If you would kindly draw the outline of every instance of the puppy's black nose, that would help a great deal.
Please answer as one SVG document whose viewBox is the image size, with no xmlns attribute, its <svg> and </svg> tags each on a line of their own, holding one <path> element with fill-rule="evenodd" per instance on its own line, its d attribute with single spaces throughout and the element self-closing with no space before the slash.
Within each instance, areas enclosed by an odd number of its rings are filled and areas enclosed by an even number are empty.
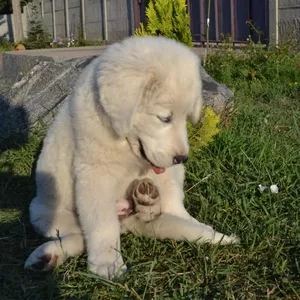
<svg viewBox="0 0 300 300">
<path fill-rule="evenodd" d="M 173 161 L 174 165 L 175 164 L 185 163 L 188 159 L 188 156 L 182 155 L 177 155 L 179 156 L 174 156 Z"/>
</svg>

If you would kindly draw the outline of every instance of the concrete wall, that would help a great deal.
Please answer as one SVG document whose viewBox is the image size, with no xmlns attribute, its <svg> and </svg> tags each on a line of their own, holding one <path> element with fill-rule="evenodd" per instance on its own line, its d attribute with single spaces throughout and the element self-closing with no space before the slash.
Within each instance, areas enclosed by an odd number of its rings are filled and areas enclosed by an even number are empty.
<svg viewBox="0 0 300 300">
<path fill-rule="evenodd" d="M 129 35 L 133 34 L 132 30 L 133 26 L 132 22 L 133 18 L 133 8 L 131 0 L 107 0 L 107 13 L 108 35 L 109 39 L 115 40 L 119 40 Z"/>
<path fill-rule="evenodd" d="M 280 0 L 279 2 L 278 0 L 279 17 L 278 22 L 279 40 L 287 38 L 288 36 L 292 36 L 295 37 L 299 42 L 300 40 L 300 0 Z"/>
<path fill-rule="evenodd" d="M 13 16 L 12 14 L 10 15 L 0 15 L 0 37 L 3 38 L 13 41 L 14 24 L 13 20 Z"/>
<path fill-rule="evenodd" d="M 104 0 L 42 0 L 44 10 L 43 13 L 45 26 L 53 37 L 59 37 L 63 38 L 72 35 L 77 39 L 80 33 L 86 40 L 103 40 L 116 41 L 133 34 L 133 11 L 132 0 L 106 0 L 106 11 L 105 8 Z"/>
<path fill-rule="evenodd" d="M 12 42 L 14 42 L 14 33 L 15 29 L 14 24 L 14 19 L 12 14 L 8 14 L 6 15 L 0 15 L 0 39 L 4 38 Z M 22 15 L 22 19 L 24 35 L 25 37 L 27 36 L 28 24 L 28 14 L 27 9 L 25 9 L 23 14 Z"/>
<path fill-rule="evenodd" d="M 270 42 L 276 44 L 287 39 L 287 38 L 292 37 L 300 42 L 300 0 L 269 0 L 269 20 Z"/>
<path fill-rule="evenodd" d="M 76 40 L 81 33 L 85 39 L 96 41 L 103 40 L 114 41 L 121 40 L 126 37 L 132 35 L 134 32 L 133 0 L 106 0 L 106 7 L 105 0 L 35 0 L 38 4 L 45 28 L 54 38 L 65 38 L 73 35 Z M 13 42 L 13 15 L 0 15 L 0 37 L 7 37 Z M 24 32 L 26 37 L 28 23 L 30 17 L 32 4 L 30 2 L 26 7 L 22 15 Z"/>
</svg>

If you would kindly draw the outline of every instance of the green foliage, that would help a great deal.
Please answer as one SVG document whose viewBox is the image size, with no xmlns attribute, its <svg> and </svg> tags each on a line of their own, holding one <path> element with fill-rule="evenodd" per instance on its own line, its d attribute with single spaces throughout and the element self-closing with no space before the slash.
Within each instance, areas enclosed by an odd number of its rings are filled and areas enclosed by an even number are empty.
<svg viewBox="0 0 300 300">
<path fill-rule="evenodd" d="M 206 70 L 218 81 L 226 84 L 234 91 L 240 92 L 246 90 L 248 94 L 255 98 L 262 99 L 267 102 L 275 98 L 284 97 L 294 97 L 300 92 L 300 56 L 296 49 L 300 45 L 294 43 L 282 44 L 277 47 L 266 47 L 260 43 L 256 44 L 249 38 L 249 42 L 247 46 L 243 47 L 238 52 L 234 50 L 231 43 L 226 43 L 218 50 L 209 56 L 206 65 Z"/>
<path fill-rule="evenodd" d="M 13 43 L 9 42 L 8 40 L 4 38 L 0 38 L 0 52 L 5 51 L 9 51 L 13 49 Z"/>
<path fill-rule="evenodd" d="M 219 125 L 220 121 L 220 116 L 215 113 L 212 108 L 208 107 L 207 106 L 204 110 L 204 114 L 200 123 L 200 125 L 196 126 L 192 126 L 192 124 L 188 122 L 189 143 L 190 141 L 191 154 L 193 154 L 193 152 L 198 151 L 201 147 L 206 146 L 213 140 L 214 136 L 218 134 L 220 131 Z"/>
<path fill-rule="evenodd" d="M 3 14 L 11 14 L 12 12 L 12 5 L 11 0 L 0 0 L 0 15 Z"/>
<path fill-rule="evenodd" d="M 186 9 L 186 0 L 175 0 L 171 1 L 167 0 L 150 0 L 150 1 L 146 10 L 147 22 L 146 28 L 142 23 L 140 26 L 141 27 L 136 30 L 135 35 L 151 35 L 156 36 L 160 35 L 177 40 L 189 46 L 192 46 L 192 38 L 190 30 L 190 19 Z"/>
<path fill-rule="evenodd" d="M 32 7 L 32 11 L 31 18 L 29 22 L 29 29 L 27 38 L 24 41 L 24 46 L 28 49 L 34 49 L 49 48 L 50 46 L 50 39 L 51 37 L 44 27 L 43 23 L 37 11 L 37 5 L 35 1 L 34 0 Z"/>
</svg>

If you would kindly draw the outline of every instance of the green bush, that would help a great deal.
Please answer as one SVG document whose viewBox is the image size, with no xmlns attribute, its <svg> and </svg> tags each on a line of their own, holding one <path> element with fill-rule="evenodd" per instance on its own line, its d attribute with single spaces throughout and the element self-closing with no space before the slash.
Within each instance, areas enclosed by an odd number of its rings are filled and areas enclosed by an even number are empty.
<svg viewBox="0 0 300 300">
<path fill-rule="evenodd" d="M 9 51 L 13 49 L 13 45 L 10 41 L 5 38 L 0 38 L 0 52 L 5 51 Z"/>
<path fill-rule="evenodd" d="M 28 49 L 34 49 L 49 48 L 50 46 L 50 42 L 51 36 L 46 30 L 44 27 L 42 20 L 39 18 L 37 10 L 36 4 L 37 3 L 33 2 L 31 20 L 30 18 L 29 25 L 29 29 L 27 38 L 24 41 L 24 46 Z"/>
<path fill-rule="evenodd" d="M 189 46 L 192 46 L 192 38 L 190 28 L 190 19 L 186 9 L 186 0 L 175 0 L 171 1 L 167 0 L 150 0 L 150 1 L 146 10 L 147 22 L 146 27 L 142 24 L 139 26 L 141 27 L 136 30 L 135 35 L 151 35 L 155 36 L 160 35 L 179 41 Z"/>
</svg>

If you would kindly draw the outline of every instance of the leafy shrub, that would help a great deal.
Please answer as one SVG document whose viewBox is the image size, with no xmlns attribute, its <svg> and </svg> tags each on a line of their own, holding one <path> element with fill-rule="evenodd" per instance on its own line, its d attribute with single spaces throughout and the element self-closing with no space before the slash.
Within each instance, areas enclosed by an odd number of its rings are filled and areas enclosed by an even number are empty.
<svg viewBox="0 0 300 300">
<path fill-rule="evenodd" d="M 14 46 L 13 43 L 11 43 L 8 39 L 4 38 L 0 38 L 0 52 L 3 51 L 8 51 L 13 50 Z"/>
<path fill-rule="evenodd" d="M 34 49 L 49 48 L 50 46 L 50 39 L 51 37 L 44 27 L 43 23 L 40 17 L 39 16 L 37 9 L 37 5 L 35 1 L 33 1 L 31 18 L 29 22 L 29 29 L 27 38 L 24 41 L 24 46 L 28 49 Z"/>
<path fill-rule="evenodd" d="M 207 106 L 204 110 L 204 114 L 200 123 L 200 126 L 192 126 L 192 124 L 188 122 L 188 130 L 189 134 L 190 146 L 192 154 L 198 149 L 201 147 L 206 146 L 213 140 L 214 136 L 218 134 L 220 132 L 220 128 L 218 126 L 220 122 L 220 116 L 215 113 L 212 108 L 208 107 Z"/>
<path fill-rule="evenodd" d="M 141 27 L 136 30 L 135 35 L 141 36 L 146 35 L 151 35 L 155 36 L 160 35 L 177 40 L 189 46 L 192 46 L 192 39 L 191 32 L 189 27 L 190 23 L 190 19 L 186 9 L 186 0 L 175 0 L 171 1 L 167 0 L 150 0 L 150 1 L 146 10 L 147 22 L 146 27 L 142 24 L 139 26 Z"/>
</svg>

